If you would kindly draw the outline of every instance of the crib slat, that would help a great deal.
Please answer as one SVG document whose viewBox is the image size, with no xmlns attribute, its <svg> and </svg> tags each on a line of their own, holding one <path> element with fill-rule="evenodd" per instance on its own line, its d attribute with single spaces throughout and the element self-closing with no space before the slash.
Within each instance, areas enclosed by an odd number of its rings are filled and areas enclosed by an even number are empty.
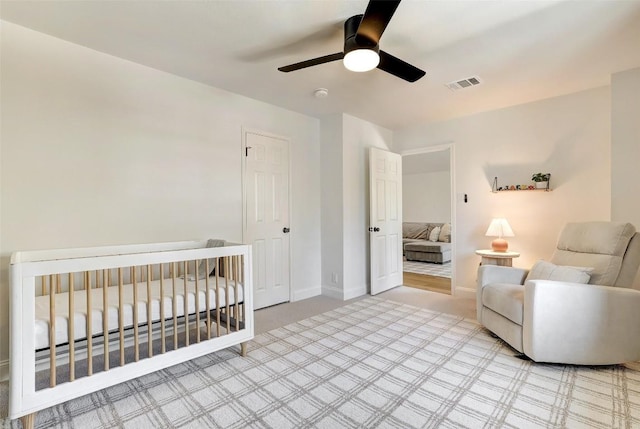
<svg viewBox="0 0 640 429">
<path fill-rule="evenodd" d="M 148 357 L 153 357 L 152 338 L 152 310 L 151 283 L 152 279 L 151 272 L 151 266 L 147 265 L 146 279 L 147 283 L 147 329 L 148 335 L 147 339 L 148 343 Z"/>
<path fill-rule="evenodd" d="M 132 309 L 133 313 L 133 321 L 134 343 L 134 358 L 135 362 L 139 362 L 139 338 L 138 315 L 138 310 L 137 306 L 138 300 L 138 286 L 137 288 L 138 279 L 136 276 L 136 266 L 131 267 L 133 288 L 133 305 Z"/>
<path fill-rule="evenodd" d="M 50 387 L 55 387 L 57 375 L 56 372 L 56 349 L 55 326 L 55 297 L 56 289 L 54 286 L 55 275 L 50 275 L 49 284 L 50 308 L 49 339 L 50 359 L 49 357 L 50 371 Z"/>
<path fill-rule="evenodd" d="M 219 274 L 221 265 L 220 264 L 220 258 L 216 256 L 215 261 L 216 270 L 215 273 L 215 285 L 216 291 L 215 295 L 216 323 L 216 334 L 219 338 L 221 333 L 220 330 L 221 329 L 220 322 L 220 310 L 221 312 L 220 303 L 220 295 Z"/>
<path fill-rule="evenodd" d="M 164 275 L 163 264 L 161 263 L 159 264 L 160 280 L 160 314 L 161 336 L 161 352 L 163 355 L 166 351 L 166 342 L 165 338 L 166 334 L 165 327 L 164 297 Z"/>
<path fill-rule="evenodd" d="M 236 255 L 236 269 L 237 275 L 236 273 L 235 290 L 236 298 L 237 318 L 238 330 L 239 328 L 239 322 L 242 320 L 240 299 L 241 269 L 240 256 Z"/>
<path fill-rule="evenodd" d="M 196 329 L 196 343 L 200 343 L 200 319 L 199 296 L 199 279 L 198 260 L 194 261 L 195 267 L 195 293 L 194 297 L 195 305 Z"/>
<path fill-rule="evenodd" d="M 205 259 L 205 267 L 206 271 L 205 282 L 205 305 L 206 317 L 207 335 L 207 339 L 211 339 L 211 328 L 210 305 L 210 280 L 209 276 L 210 272 L 209 259 Z"/>
<path fill-rule="evenodd" d="M 120 358 L 120 366 L 124 366 L 125 362 L 124 336 L 124 313 L 123 286 L 123 277 L 122 268 L 118 268 L 118 292 L 119 306 L 118 310 L 119 316 L 119 336 Z"/>
<path fill-rule="evenodd" d="M 69 306 L 68 317 L 68 333 L 69 355 L 69 377 L 70 381 L 75 381 L 75 346 L 74 323 L 74 315 L 75 311 L 74 302 L 74 278 L 73 273 L 68 273 L 68 302 Z"/>
<path fill-rule="evenodd" d="M 240 319 L 239 314 L 239 302 L 238 283 L 239 283 L 238 279 L 239 277 L 238 272 L 239 266 L 237 254 L 236 256 L 232 256 L 234 268 L 234 298 L 235 320 L 235 325 L 236 331 L 239 330 L 239 323 Z"/>
<path fill-rule="evenodd" d="M 244 255 L 240 255 L 240 281 L 242 289 L 243 295 L 242 303 L 240 304 L 241 314 L 241 319 L 244 323 L 245 319 L 245 301 L 244 296 L 245 298 L 244 289 L 245 282 L 244 273 Z M 236 287 L 241 287 L 237 283 Z"/>
<path fill-rule="evenodd" d="M 224 263 L 225 290 L 225 304 L 226 325 L 227 333 L 231 332 L 230 331 L 230 314 L 231 316 L 229 302 L 230 301 L 229 296 L 229 282 L 230 278 L 229 263 L 229 256 L 223 257 Z"/>
<path fill-rule="evenodd" d="M 189 324 L 188 301 L 188 284 L 187 286 L 188 268 L 187 261 L 183 261 L 183 292 L 184 314 L 185 336 L 185 346 L 189 346 L 190 341 L 189 340 Z"/>
<path fill-rule="evenodd" d="M 104 355 L 104 369 L 105 371 L 109 370 L 110 363 L 109 360 L 109 340 L 108 317 L 108 289 L 105 285 L 107 274 L 103 269 L 102 272 L 102 281 L 103 303 L 103 312 L 102 316 L 103 322 L 103 333 Z"/>
<path fill-rule="evenodd" d="M 91 376 L 93 373 L 93 365 L 92 342 L 92 296 L 91 279 L 90 272 L 86 271 L 85 274 L 85 285 L 87 304 L 86 309 L 87 315 L 86 322 L 87 344 L 87 366 L 88 376 Z"/>
<path fill-rule="evenodd" d="M 175 351 L 178 347 L 178 330 L 177 311 L 176 288 L 176 271 L 177 269 L 175 261 L 171 263 L 172 270 L 172 289 L 173 323 L 174 347 Z"/>
</svg>

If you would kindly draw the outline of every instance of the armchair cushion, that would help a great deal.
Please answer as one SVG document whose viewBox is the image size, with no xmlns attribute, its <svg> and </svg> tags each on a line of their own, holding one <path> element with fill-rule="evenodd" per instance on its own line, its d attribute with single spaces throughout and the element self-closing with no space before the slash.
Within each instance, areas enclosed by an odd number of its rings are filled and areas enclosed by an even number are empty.
<svg viewBox="0 0 640 429">
<path fill-rule="evenodd" d="M 497 283 L 493 283 L 486 286 L 482 289 L 482 301 L 484 306 L 505 317 L 519 325 L 522 325 L 523 317 L 524 286 L 515 284 Z"/>
<path fill-rule="evenodd" d="M 623 258 L 629 243 L 635 232 L 635 228 L 631 223 L 609 222 L 586 222 L 582 223 L 568 223 L 562 231 L 558 241 L 557 247 L 550 261 L 557 265 L 591 267 L 595 268 L 588 283 L 592 284 L 611 286 L 615 284 L 622 265 Z"/>
<path fill-rule="evenodd" d="M 581 267 L 559 266 L 549 262 L 540 260 L 534 264 L 525 281 L 534 280 L 552 280 L 586 284 L 590 279 L 590 274 L 593 270 L 593 268 Z"/>
</svg>

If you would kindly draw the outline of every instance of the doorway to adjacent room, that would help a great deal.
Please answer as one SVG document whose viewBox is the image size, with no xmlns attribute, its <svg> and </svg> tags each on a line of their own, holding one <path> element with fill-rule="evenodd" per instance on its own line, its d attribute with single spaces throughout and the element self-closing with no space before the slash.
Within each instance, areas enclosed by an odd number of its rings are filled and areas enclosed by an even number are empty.
<svg viewBox="0 0 640 429">
<path fill-rule="evenodd" d="M 437 146 L 404 152 L 402 157 L 403 171 L 403 225 L 407 222 L 428 224 L 428 233 L 432 232 L 432 224 L 449 224 L 454 231 L 453 176 L 453 148 L 451 144 Z M 424 245 L 436 248 L 442 246 L 444 258 L 441 263 L 426 260 L 441 258 L 420 258 L 410 252 L 403 257 L 403 285 L 446 294 L 453 294 L 453 243 L 438 241 L 436 234 L 427 234 Z M 406 237 L 403 230 L 403 242 Z"/>
</svg>

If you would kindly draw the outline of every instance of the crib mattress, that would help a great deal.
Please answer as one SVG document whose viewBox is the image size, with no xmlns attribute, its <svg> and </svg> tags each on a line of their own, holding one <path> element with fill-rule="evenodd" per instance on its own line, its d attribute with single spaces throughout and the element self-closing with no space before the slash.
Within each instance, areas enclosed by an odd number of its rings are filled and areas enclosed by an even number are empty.
<svg viewBox="0 0 640 429">
<path fill-rule="evenodd" d="M 147 323 L 147 303 L 151 301 L 151 322 L 161 321 L 161 302 L 164 311 L 163 315 L 166 320 L 174 317 L 173 289 L 172 279 L 164 279 L 162 298 L 160 297 L 160 280 L 150 282 L 151 296 L 149 301 L 146 281 L 137 284 L 137 310 L 138 324 Z M 205 280 L 198 280 L 198 312 L 207 311 L 206 297 L 208 296 L 210 310 L 215 309 L 217 304 L 220 308 L 227 307 L 227 288 L 229 297 L 228 305 L 236 304 L 235 281 L 231 280 L 227 281 L 224 277 L 218 277 L 218 296 L 216 301 L 215 278 L 210 278 L 208 291 L 204 292 L 206 288 Z M 49 330 L 50 316 L 50 295 L 35 297 L 35 350 L 44 349 L 50 346 Z M 68 292 L 55 294 L 55 345 L 68 343 L 69 339 L 69 299 Z M 87 292 L 84 290 L 74 291 L 74 307 L 72 320 L 74 325 L 74 340 L 87 339 Z M 91 289 L 91 335 L 103 334 L 103 321 L 104 309 L 102 288 Z M 108 331 L 119 330 L 119 294 L 117 286 L 108 287 L 107 312 Z M 125 284 L 123 288 L 123 327 L 128 328 L 133 326 L 134 316 L 134 284 Z M 175 285 L 175 317 L 184 316 L 185 310 L 185 283 L 183 279 L 177 279 Z M 186 288 L 187 310 L 188 314 L 196 314 L 196 297 L 195 290 L 196 282 L 188 279 Z M 243 301 L 243 286 L 238 287 L 238 303 Z"/>
</svg>

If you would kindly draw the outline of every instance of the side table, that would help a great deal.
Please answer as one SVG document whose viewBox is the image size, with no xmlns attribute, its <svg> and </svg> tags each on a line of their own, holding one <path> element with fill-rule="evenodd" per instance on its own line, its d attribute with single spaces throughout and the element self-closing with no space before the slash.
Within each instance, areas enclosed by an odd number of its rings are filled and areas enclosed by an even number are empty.
<svg viewBox="0 0 640 429">
<path fill-rule="evenodd" d="M 482 265 L 494 265 L 512 267 L 512 259 L 520 256 L 520 253 L 516 252 L 509 251 L 503 252 L 498 252 L 488 249 L 483 249 L 481 250 L 477 250 L 474 252 L 482 257 L 481 262 Z"/>
</svg>

